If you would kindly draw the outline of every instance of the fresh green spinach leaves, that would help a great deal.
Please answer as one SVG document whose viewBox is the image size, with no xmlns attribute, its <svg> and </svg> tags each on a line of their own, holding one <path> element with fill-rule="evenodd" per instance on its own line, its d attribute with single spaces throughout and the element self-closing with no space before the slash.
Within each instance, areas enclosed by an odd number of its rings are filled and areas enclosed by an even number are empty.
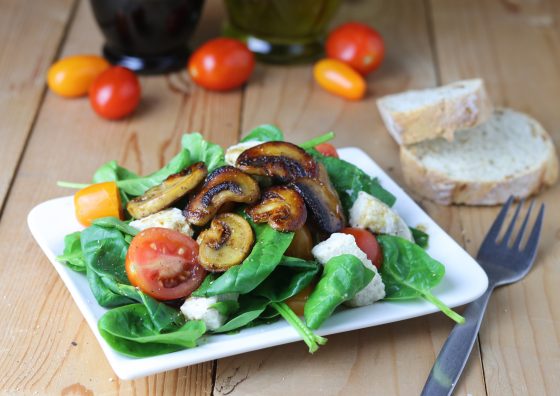
<svg viewBox="0 0 560 396">
<path fill-rule="evenodd" d="M 259 126 L 255 128 L 239 141 L 242 142 L 255 141 L 259 142 L 280 141 L 284 141 L 284 136 L 281 130 L 275 126 L 269 124 L 265 124 Z"/>
</svg>

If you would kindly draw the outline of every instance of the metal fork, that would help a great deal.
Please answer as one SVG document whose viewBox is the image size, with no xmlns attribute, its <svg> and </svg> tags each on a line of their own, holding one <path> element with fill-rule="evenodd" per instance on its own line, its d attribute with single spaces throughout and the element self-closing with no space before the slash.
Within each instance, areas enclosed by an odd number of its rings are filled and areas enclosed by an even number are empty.
<svg viewBox="0 0 560 396">
<path fill-rule="evenodd" d="M 431 371 L 421 395 L 432 396 L 447 395 L 451 394 L 465 366 L 475 341 L 491 294 L 496 287 L 513 283 L 523 278 L 529 271 L 534 263 L 544 214 L 544 204 L 541 204 L 539 212 L 525 245 L 522 249 L 521 242 L 527 227 L 534 201 L 531 202 L 521 227 L 512 245 L 509 244 L 520 209 L 524 205 L 522 200 L 518 205 L 502 239 L 498 242 L 498 236 L 513 201 L 511 196 L 501 210 L 487 234 L 478 252 L 477 260 L 489 277 L 489 287 L 483 295 L 468 305 L 463 315 L 466 319 L 465 323 L 454 327 L 441 350 Z"/>
</svg>

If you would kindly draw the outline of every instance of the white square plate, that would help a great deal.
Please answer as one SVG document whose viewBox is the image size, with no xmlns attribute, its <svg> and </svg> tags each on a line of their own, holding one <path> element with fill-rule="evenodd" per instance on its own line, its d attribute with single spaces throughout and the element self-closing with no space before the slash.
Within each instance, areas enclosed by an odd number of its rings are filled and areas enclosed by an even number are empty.
<svg viewBox="0 0 560 396">
<path fill-rule="evenodd" d="M 55 257 L 63 252 L 63 238 L 67 234 L 84 228 L 75 220 L 72 197 L 64 197 L 45 202 L 32 209 L 28 217 L 28 224 L 34 237 L 53 265 L 66 285 L 99 342 L 116 374 L 123 379 L 131 379 L 206 361 L 301 340 L 295 330 L 284 321 L 246 329 L 234 335 L 214 335 L 206 337 L 198 347 L 164 355 L 146 358 L 131 358 L 117 353 L 101 338 L 96 323 L 106 310 L 98 305 L 91 292 L 84 275 L 73 271 L 56 261 Z M 397 197 L 394 207 L 410 226 L 422 224 L 430 235 L 428 253 L 446 266 L 446 274 L 442 281 L 432 292 L 451 308 L 470 302 L 480 296 L 487 289 L 488 279 L 481 267 L 412 200 L 383 170 L 362 151 L 356 148 L 339 149 L 340 157 L 359 167 L 370 175 L 378 178 L 383 186 Z M 420 316 L 438 311 L 429 303 L 420 299 L 402 302 L 380 302 L 369 306 L 344 310 L 336 313 L 324 323 L 318 334 L 325 335 L 349 331 Z"/>
</svg>

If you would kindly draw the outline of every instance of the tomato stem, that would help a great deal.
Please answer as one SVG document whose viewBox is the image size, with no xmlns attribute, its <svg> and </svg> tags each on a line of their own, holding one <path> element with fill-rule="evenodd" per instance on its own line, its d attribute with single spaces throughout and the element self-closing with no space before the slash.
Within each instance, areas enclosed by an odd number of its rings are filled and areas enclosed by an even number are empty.
<svg viewBox="0 0 560 396">
<path fill-rule="evenodd" d="M 323 135 L 314 138 L 300 144 L 299 146 L 304 149 L 306 150 L 314 147 L 318 145 L 329 141 L 333 139 L 335 136 L 334 132 L 331 131 Z"/>
<path fill-rule="evenodd" d="M 327 340 L 326 338 L 314 334 L 312 330 L 308 328 L 286 303 L 282 302 L 278 303 L 271 303 L 271 305 L 301 336 L 304 342 L 308 345 L 310 354 L 318 350 L 319 346 L 326 344 Z"/>
</svg>

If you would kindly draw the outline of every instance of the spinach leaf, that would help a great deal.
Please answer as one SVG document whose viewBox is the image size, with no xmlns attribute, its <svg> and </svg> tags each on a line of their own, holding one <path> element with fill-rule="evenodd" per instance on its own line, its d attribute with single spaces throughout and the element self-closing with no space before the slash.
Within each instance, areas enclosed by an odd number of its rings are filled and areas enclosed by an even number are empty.
<svg viewBox="0 0 560 396">
<path fill-rule="evenodd" d="M 188 134 L 184 134 L 181 141 L 183 149 L 187 150 L 189 155 L 189 166 L 195 163 L 201 161 L 205 163 L 208 170 L 210 172 L 219 167 L 225 165 L 224 152 L 220 145 L 208 142 L 198 133 L 192 133 Z"/>
<path fill-rule="evenodd" d="M 411 231 L 414 241 L 417 245 L 425 249 L 426 248 L 428 247 L 429 239 L 429 235 L 425 232 L 418 228 L 410 227 L 409 227 Z"/>
<path fill-rule="evenodd" d="M 238 302 L 239 301 L 231 300 L 227 300 L 223 301 L 219 301 L 211 305 L 210 308 L 212 308 L 219 312 L 221 314 L 227 317 L 234 313 L 238 311 L 240 306 Z"/>
<path fill-rule="evenodd" d="M 387 205 L 392 206 L 396 199 L 393 195 L 382 187 L 376 178 L 372 178 L 359 168 L 348 162 L 338 158 L 324 156 L 314 149 L 309 149 L 308 151 L 316 160 L 324 165 L 326 169 L 330 179 L 339 195 L 344 209 L 347 213 L 357 198 L 359 192 L 364 191 L 386 203 Z"/>
<path fill-rule="evenodd" d="M 311 139 L 300 144 L 299 145 L 302 149 L 306 150 L 311 149 L 317 146 L 318 145 L 325 143 L 333 139 L 334 139 L 335 135 L 332 131 L 325 134 Z"/>
<path fill-rule="evenodd" d="M 122 306 L 136 302 L 125 295 L 114 292 L 106 286 L 105 277 L 99 275 L 94 271 L 88 268 L 86 275 L 90 289 L 97 302 L 100 306 L 108 308 Z"/>
<path fill-rule="evenodd" d="M 256 141 L 260 142 L 279 141 L 284 141 L 284 136 L 281 130 L 273 125 L 265 124 L 259 126 L 255 128 L 239 141 L 241 142 Z"/>
<path fill-rule="evenodd" d="M 401 300 L 422 297 L 433 304 L 449 317 L 459 323 L 464 323 L 464 318 L 453 311 L 429 291 L 438 284 L 444 276 L 445 268 L 442 264 L 432 258 L 419 246 L 402 238 L 388 235 L 379 235 L 377 239 L 382 247 L 384 259 L 381 269 L 381 276 L 385 285 L 386 300 Z"/>
<path fill-rule="evenodd" d="M 326 319 L 331 316 L 337 306 L 346 301 L 351 299 L 361 290 L 370 283 L 374 276 L 374 272 L 366 268 L 359 259 L 352 255 L 346 254 L 331 258 L 325 265 L 323 274 L 319 282 L 309 297 L 304 307 L 304 315 L 307 325 L 312 329 L 318 329 Z"/>
<path fill-rule="evenodd" d="M 199 297 L 203 297 L 207 296 L 207 291 L 213 282 L 217 279 L 218 275 L 215 273 L 209 273 L 204 279 L 201 285 L 192 294 L 191 292 L 191 296 Z"/>
<path fill-rule="evenodd" d="M 117 161 L 113 160 L 104 164 L 97 169 L 94 174 L 92 180 L 93 183 L 98 183 L 112 181 L 116 181 L 128 179 L 135 179 L 141 177 L 133 172 L 119 165 L 118 165 Z"/>
<path fill-rule="evenodd" d="M 205 333 L 206 329 L 203 321 L 190 321 L 168 332 L 161 332 L 159 328 L 153 324 L 147 309 L 143 304 L 132 304 L 110 310 L 101 317 L 98 323 L 98 329 L 106 341 L 116 350 L 129 356 L 140 357 L 151 356 L 176 351 L 181 349 L 195 347 L 199 338 Z"/>
<path fill-rule="evenodd" d="M 239 299 L 239 309 L 234 317 L 230 318 L 230 320 L 213 332 L 216 333 L 222 333 L 237 330 L 250 324 L 260 316 L 268 305 L 269 301 L 265 298 L 251 295 L 241 295 Z"/>
<path fill-rule="evenodd" d="M 204 295 L 209 296 L 231 293 L 245 294 L 251 291 L 270 275 L 281 261 L 283 254 L 287 249 L 293 239 L 294 233 L 287 233 L 279 232 L 273 229 L 267 224 L 256 224 L 249 220 L 255 234 L 255 244 L 249 256 L 239 265 L 232 267 L 225 272 L 213 282 L 209 286 Z"/>
<path fill-rule="evenodd" d="M 57 256 L 57 261 L 65 262 L 68 267 L 75 271 L 80 272 L 86 272 L 86 266 L 81 246 L 81 241 L 80 237 L 81 233 L 80 231 L 66 235 L 64 239 L 64 249 L 62 255 Z"/>
<path fill-rule="evenodd" d="M 136 228 L 132 227 L 126 222 L 118 219 L 114 217 L 103 217 L 105 218 L 100 218 L 93 220 L 92 224 L 102 227 L 106 229 L 115 229 L 121 232 L 126 235 L 129 235 L 133 237 L 137 235 L 140 231 Z"/>
</svg>

